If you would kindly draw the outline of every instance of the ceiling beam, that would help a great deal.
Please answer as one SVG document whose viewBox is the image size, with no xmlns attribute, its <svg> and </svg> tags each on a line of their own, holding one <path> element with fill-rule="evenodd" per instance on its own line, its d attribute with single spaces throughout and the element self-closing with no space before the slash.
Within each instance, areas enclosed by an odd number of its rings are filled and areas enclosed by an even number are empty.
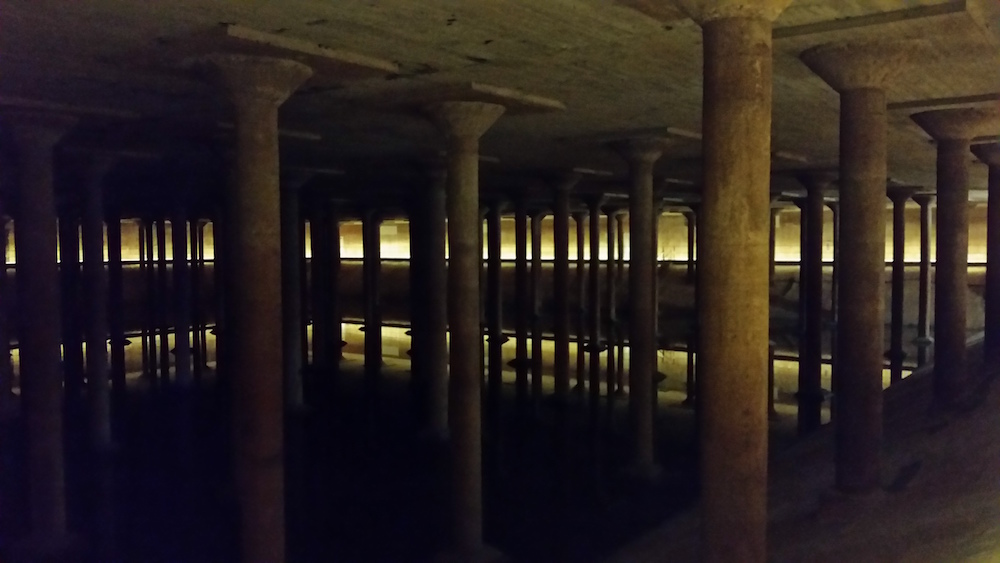
<svg viewBox="0 0 1000 563">
<path fill-rule="evenodd" d="M 817 22 L 806 24 L 775 28 L 772 33 L 774 40 L 815 34 L 851 30 L 867 27 L 883 25 L 913 20 L 957 14 L 966 12 L 967 0 L 950 0 L 944 3 L 925 6 L 921 6 L 871 14 Z"/>
</svg>

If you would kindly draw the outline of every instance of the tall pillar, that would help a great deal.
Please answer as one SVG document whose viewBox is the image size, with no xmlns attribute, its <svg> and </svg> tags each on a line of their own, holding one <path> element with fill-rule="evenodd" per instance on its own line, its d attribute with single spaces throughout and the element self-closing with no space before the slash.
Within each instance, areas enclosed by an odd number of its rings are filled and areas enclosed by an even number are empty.
<svg viewBox="0 0 1000 563">
<path fill-rule="evenodd" d="M 188 252 L 189 245 L 187 217 L 182 203 L 178 203 L 171 221 L 173 294 L 172 315 L 174 331 L 174 346 L 175 380 L 181 389 L 189 388 L 193 385 L 192 362 L 191 329 L 192 306 L 191 299 L 191 281 L 189 273 Z"/>
<path fill-rule="evenodd" d="M 294 411 L 304 407 L 302 372 L 302 331 L 303 315 L 301 267 L 301 261 L 304 254 L 304 241 L 301 237 L 300 187 L 312 177 L 308 175 L 298 175 L 291 177 L 285 176 L 280 183 L 280 228 L 281 256 L 282 346 L 284 391 L 285 405 Z"/>
<path fill-rule="evenodd" d="M 493 429 L 494 435 L 498 430 L 501 401 L 503 365 L 502 348 L 506 338 L 503 332 L 502 299 L 503 294 L 502 281 L 502 235 L 501 220 L 505 202 L 495 201 L 490 206 L 487 218 L 488 273 L 487 278 L 487 311 L 488 339 L 488 371 L 487 390 L 489 417 L 495 424 Z"/>
<path fill-rule="evenodd" d="M 778 223 L 778 216 L 783 208 L 772 205 L 770 208 L 769 233 L 769 282 L 773 284 L 776 268 L 776 231 Z"/>
<path fill-rule="evenodd" d="M 568 178 L 557 180 L 554 184 L 554 210 L 553 239 L 554 253 L 553 276 L 554 320 L 554 363 L 555 397 L 557 403 L 565 403 L 568 399 L 570 387 L 569 364 L 569 330 L 570 320 L 569 297 L 569 266 L 568 251 L 569 239 L 568 235 L 570 211 L 569 193 L 579 179 L 579 175 L 571 174 Z"/>
<path fill-rule="evenodd" d="M 935 282 L 934 319 L 935 360 L 934 365 L 934 387 L 936 404 L 945 407 L 952 407 L 971 391 L 966 353 L 968 290 L 968 201 L 969 193 L 968 162 L 971 139 L 982 135 L 993 134 L 1000 129 L 1000 114 L 995 109 L 963 108 L 948 110 L 936 110 L 915 114 L 911 118 L 937 141 L 937 191 L 938 213 L 936 246 L 937 254 Z"/>
<path fill-rule="evenodd" d="M 326 203 L 328 222 L 328 252 L 329 262 L 327 267 L 328 279 L 326 287 L 328 295 L 324 307 L 323 314 L 328 325 L 325 344 L 329 349 L 327 356 L 327 368 L 331 376 L 335 378 L 340 374 L 340 363 L 342 359 L 342 349 L 344 344 L 342 331 L 343 317 L 340 295 L 342 262 L 341 249 L 341 218 L 343 211 L 343 202 L 335 199 Z"/>
<path fill-rule="evenodd" d="M 836 427 L 836 485 L 844 493 L 869 493 L 879 487 L 882 440 L 882 382 L 884 335 L 885 208 L 887 173 L 887 151 L 886 84 L 911 53 L 913 46 L 906 44 L 826 44 L 802 53 L 803 62 L 841 94 L 840 141 L 840 241 L 844 249 L 838 252 L 838 327 L 836 365 L 837 422 Z"/>
<path fill-rule="evenodd" d="M 5 120 L 19 154 L 19 195 L 16 212 L 16 260 L 22 402 L 22 412 L 26 431 L 29 520 L 30 535 L 24 547 L 31 552 L 55 556 L 68 547 L 63 445 L 63 390 L 60 363 L 60 290 L 57 264 L 56 215 L 53 185 L 53 148 L 75 123 L 71 119 L 38 115 L 18 115 Z"/>
<path fill-rule="evenodd" d="M 80 220 L 78 202 L 70 200 L 62 203 L 58 219 L 59 270 L 61 282 L 60 294 L 62 306 L 62 337 L 63 355 L 62 366 L 67 400 L 74 402 L 82 399 L 84 360 L 82 341 L 81 310 L 82 303 L 79 292 L 81 279 L 80 234 Z"/>
<path fill-rule="evenodd" d="M 514 219 L 515 223 L 515 302 L 516 306 L 515 321 L 516 345 L 516 377 L 515 384 L 516 402 L 520 410 L 527 404 L 529 393 L 529 383 L 528 376 L 529 370 L 528 337 L 532 311 L 530 297 L 528 263 L 528 219 L 526 194 L 519 194 L 515 201 Z"/>
<path fill-rule="evenodd" d="M 225 361 L 231 363 L 224 368 L 232 382 L 235 423 L 234 446 L 237 491 L 240 504 L 241 560 L 251 562 L 272 562 L 285 560 L 282 352 L 275 343 L 281 341 L 281 332 L 280 213 L 278 134 L 278 108 L 313 72 L 301 63 L 274 58 L 219 54 L 207 57 L 205 62 L 215 69 L 217 80 L 229 96 L 235 110 L 236 146 L 233 180 L 227 183 L 225 198 L 225 292 Z"/>
<path fill-rule="evenodd" d="M 629 407 L 633 438 L 633 470 L 640 479 L 652 480 L 658 475 L 659 469 L 655 462 L 653 407 L 653 397 L 656 345 L 654 318 L 655 304 L 655 292 L 652 283 L 656 261 L 653 233 L 654 224 L 653 177 L 654 165 L 661 155 L 663 143 L 660 139 L 632 140 L 617 149 L 628 162 L 630 171 L 629 208 L 630 231 L 629 288 L 629 318 L 628 335 L 630 346 L 629 387 Z"/>
<path fill-rule="evenodd" d="M 164 387 L 170 383 L 171 348 L 169 344 L 169 324 L 168 315 L 172 304 L 168 301 L 169 289 L 169 281 L 167 267 L 168 260 L 167 253 L 166 220 L 164 215 L 156 223 L 156 276 L 157 280 L 156 289 L 156 304 L 155 311 L 157 329 L 159 333 L 160 371 L 161 377 L 160 382 Z"/>
<path fill-rule="evenodd" d="M 141 256 L 144 273 L 145 302 L 143 339 L 146 351 L 144 358 L 144 376 L 155 386 L 158 372 L 157 351 L 155 302 L 156 304 L 156 271 L 154 265 L 154 252 L 155 244 L 153 218 L 144 218 L 140 223 L 140 243 L 144 249 Z"/>
<path fill-rule="evenodd" d="M 617 231 L 616 226 L 616 216 L 618 212 L 616 208 L 606 208 L 605 212 L 606 222 L 606 238 L 607 258 L 605 262 L 605 271 L 606 289 L 605 300 L 608 312 L 608 317 L 605 323 L 607 329 L 605 341 L 607 353 L 605 379 L 608 406 L 613 404 L 616 388 L 616 348 L 617 318 L 617 281 L 615 273 L 615 258 Z"/>
<path fill-rule="evenodd" d="M 577 379 L 574 390 L 582 394 L 587 371 L 586 364 L 586 346 L 584 336 L 587 329 L 586 289 L 585 250 L 587 211 L 577 211 L 572 214 L 576 228 L 576 237 L 577 247 L 575 269 L 575 291 L 576 301 L 575 330 L 577 349 L 576 369 Z"/>
<path fill-rule="evenodd" d="M 769 309 L 768 286 L 768 241 L 772 72 L 771 23 L 791 0 L 772 0 L 751 5 L 737 0 L 687 1 L 682 3 L 703 27 L 704 48 L 703 127 L 704 181 L 699 230 L 698 298 L 699 310 L 698 398 L 701 452 L 702 561 L 765 561 L 766 553 L 767 443 L 767 356 Z"/>
<path fill-rule="evenodd" d="M 618 287 L 624 287 L 626 283 L 625 272 L 625 226 L 624 224 L 627 213 L 623 211 L 616 214 L 615 218 L 617 226 L 617 240 L 616 244 L 618 250 L 615 276 Z M 624 393 L 625 363 L 625 336 L 626 332 L 623 328 L 622 324 L 619 320 L 616 324 L 616 329 L 617 343 L 619 347 L 616 372 L 617 377 L 616 384 L 616 393 L 620 394 Z"/>
<path fill-rule="evenodd" d="M 488 552 L 483 540 L 481 401 L 481 349 L 479 302 L 479 275 L 481 267 L 482 245 L 478 243 L 482 228 L 479 216 L 479 139 L 504 112 L 504 106 L 492 103 L 457 101 L 437 103 L 426 110 L 446 139 L 448 150 L 447 203 L 449 259 L 448 278 L 448 314 L 451 337 L 450 353 L 449 420 L 452 469 L 452 543 L 456 560 L 464 561 L 485 559 Z"/>
<path fill-rule="evenodd" d="M 803 211 L 805 235 L 803 239 L 802 276 L 806 293 L 802 298 L 805 323 L 802 335 L 804 344 L 800 360 L 798 399 L 798 428 L 800 433 L 809 433 L 821 427 L 821 413 L 824 397 L 821 380 L 823 337 L 823 227 L 824 195 L 835 179 L 834 175 L 825 173 L 812 173 L 799 178 L 808 191 Z"/>
<path fill-rule="evenodd" d="M 531 391 L 532 403 L 536 413 L 539 406 L 543 391 L 542 382 L 543 375 L 542 326 L 542 263 L 541 258 L 542 248 L 541 239 L 542 223 L 545 213 L 541 211 L 535 211 L 530 217 L 531 253 L 530 286 L 530 299 L 532 310 L 530 333 L 531 333 Z"/>
<path fill-rule="evenodd" d="M 890 347 L 889 354 L 891 383 L 899 382 L 902 378 L 903 363 L 905 356 L 903 345 L 905 268 L 905 226 L 906 222 L 905 213 L 906 203 L 912 195 L 912 190 L 901 188 L 890 188 L 887 193 L 892 202 L 893 224 L 893 258 L 891 274 L 891 294 Z"/>
<path fill-rule="evenodd" d="M 1000 367 L 1000 145 L 993 143 L 973 146 L 973 153 L 989 167 L 988 176 L 987 239 L 987 259 L 985 289 L 985 319 L 984 364 L 993 376 Z"/>
<path fill-rule="evenodd" d="M 600 402 L 601 370 L 600 354 L 603 348 L 601 340 L 601 307 L 600 244 L 600 227 L 601 207 L 604 197 L 597 197 L 589 202 L 589 240 L 590 244 L 588 298 L 589 319 L 588 336 L 589 364 L 589 391 L 591 416 L 596 418 L 599 412 Z"/>
<path fill-rule="evenodd" d="M 104 178 L 117 159 L 110 156 L 95 156 L 87 162 L 83 200 L 82 233 L 83 259 L 83 282 L 85 296 L 85 316 L 86 366 L 89 404 L 90 442 L 95 451 L 108 451 L 112 443 L 107 339 L 108 335 L 108 288 L 104 258 Z"/>
<path fill-rule="evenodd" d="M 932 226 L 931 215 L 931 205 L 934 199 L 933 194 L 917 194 L 914 199 L 920 207 L 920 256 L 918 298 L 918 319 L 917 326 L 918 334 L 916 342 L 918 347 L 918 365 L 923 366 L 928 360 L 928 351 L 932 341 L 930 337 L 931 279 L 930 243 Z"/>
<path fill-rule="evenodd" d="M 312 321 L 312 369 L 324 377 L 329 376 L 340 350 L 338 337 L 333 318 L 333 295 L 331 289 L 333 277 L 332 269 L 334 264 L 332 238 L 330 234 L 333 219 L 330 214 L 331 206 L 325 197 L 317 195 L 310 221 L 311 255 L 311 281 L 310 310 Z"/>
<path fill-rule="evenodd" d="M 204 291 L 202 283 L 204 266 L 200 252 L 202 233 L 202 222 L 197 216 L 197 210 L 188 224 L 188 235 L 190 243 L 191 257 L 189 272 L 190 297 L 191 309 L 191 335 L 192 375 L 195 386 L 201 385 L 205 361 L 202 344 L 204 336 L 203 328 L 204 322 L 202 307 Z"/>
<path fill-rule="evenodd" d="M 378 390 L 382 364 L 382 320 L 380 287 L 381 275 L 380 230 L 382 219 L 378 210 L 368 209 L 363 212 L 362 222 L 363 254 L 363 268 L 364 332 L 364 365 L 366 388 L 370 394 L 368 398 L 374 398 Z"/>
<path fill-rule="evenodd" d="M 840 206 L 839 199 L 825 202 L 827 206 L 831 211 L 833 258 L 831 272 L 830 320 L 828 327 L 830 335 L 829 345 L 831 360 L 831 389 L 833 396 L 831 403 L 831 421 L 836 417 L 837 375 L 837 330 L 839 319 L 840 255 L 841 251 L 840 236 Z"/>
<path fill-rule="evenodd" d="M 683 213 L 687 231 L 687 238 L 686 236 L 687 248 L 686 278 L 689 283 L 694 283 L 695 279 L 696 241 L 697 217 L 696 211 L 693 208 Z"/>
<path fill-rule="evenodd" d="M 10 353 L 11 331 L 12 325 L 10 315 L 12 311 L 9 304 L 15 302 L 10 293 L 7 256 L 9 240 L 10 224 L 4 199 L 0 196 L 0 257 L 2 257 L 2 269 L 0 269 L 0 421 L 15 415 L 13 391 L 13 367 L 12 358 Z"/>
</svg>

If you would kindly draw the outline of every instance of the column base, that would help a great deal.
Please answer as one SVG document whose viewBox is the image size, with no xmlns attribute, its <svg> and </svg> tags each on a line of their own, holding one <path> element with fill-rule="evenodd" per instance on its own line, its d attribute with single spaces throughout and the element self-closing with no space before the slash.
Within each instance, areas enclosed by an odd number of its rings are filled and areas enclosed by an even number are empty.
<svg viewBox="0 0 1000 563">
<path fill-rule="evenodd" d="M 33 535 L 14 543 L 11 550 L 11 562 L 16 563 L 61 563 L 81 561 L 84 553 L 84 542 L 79 536 L 69 533 L 55 536 L 49 535 Z"/>
<path fill-rule="evenodd" d="M 452 548 L 436 555 L 433 559 L 434 563 L 504 563 L 509 560 L 498 550 L 490 546 L 483 545 L 472 551 L 460 550 L 456 548 Z"/>
</svg>

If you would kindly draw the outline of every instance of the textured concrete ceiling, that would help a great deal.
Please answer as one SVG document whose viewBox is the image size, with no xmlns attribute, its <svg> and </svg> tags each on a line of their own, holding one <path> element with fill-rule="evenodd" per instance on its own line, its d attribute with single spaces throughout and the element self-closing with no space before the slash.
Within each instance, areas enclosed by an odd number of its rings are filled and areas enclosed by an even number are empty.
<svg viewBox="0 0 1000 563">
<path fill-rule="evenodd" d="M 565 103 L 566 111 L 504 118 L 485 136 L 483 152 L 500 159 L 492 168 L 518 171 L 582 166 L 624 173 L 624 163 L 601 145 L 604 138 L 669 127 L 697 134 L 701 126 L 701 33 L 695 23 L 683 18 L 668 0 L 476 0 L 463 1 L 175 0 L 169 2 L 30 0 L 3 0 L 0 11 L 0 107 L 32 100 L 94 109 L 86 124 L 104 123 L 98 131 L 138 131 L 156 124 L 156 135 L 168 137 L 184 129 L 218 135 L 216 123 L 232 120 L 226 104 L 206 85 L 168 66 L 163 57 L 222 24 L 236 24 L 259 31 L 384 59 L 398 65 L 399 72 L 346 85 L 310 84 L 291 98 L 282 109 L 282 128 L 310 134 L 286 138 L 285 151 L 291 161 L 342 166 L 356 159 L 392 159 L 439 150 L 442 145 L 432 127 L 419 117 L 372 107 L 365 101 L 424 82 L 477 81 L 550 98 Z M 823 42 L 872 38 L 924 38 L 932 50 L 905 68 L 889 89 L 890 175 L 902 183 L 934 187 L 934 147 L 908 116 L 919 110 L 959 104 L 1000 104 L 1000 33 L 1000 3 L 994 0 L 795 0 L 775 24 L 773 148 L 775 170 L 835 166 L 838 149 L 838 95 L 799 61 L 799 52 Z M 663 176 L 697 180 L 700 143 L 695 136 L 676 143 L 658 169 Z M 985 186 L 985 166 L 975 165 L 972 176 L 974 189 Z"/>
</svg>

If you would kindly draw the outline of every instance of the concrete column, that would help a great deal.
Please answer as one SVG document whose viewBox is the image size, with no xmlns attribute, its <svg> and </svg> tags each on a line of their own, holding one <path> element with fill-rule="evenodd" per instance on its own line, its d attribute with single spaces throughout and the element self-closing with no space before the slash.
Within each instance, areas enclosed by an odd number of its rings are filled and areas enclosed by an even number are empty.
<svg viewBox="0 0 1000 563">
<path fill-rule="evenodd" d="M 892 202 L 893 222 L 893 256 L 891 280 L 891 307 L 890 342 L 889 358 L 890 364 L 890 379 L 893 384 L 902 380 L 903 363 L 905 356 L 903 346 L 905 268 L 905 209 L 906 203 L 912 195 L 912 190 L 899 188 L 890 188 L 888 192 L 889 197 Z"/>
<path fill-rule="evenodd" d="M 601 206 L 604 201 L 604 197 L 597 197 L 589 202 L 590 219 L 589 224 L 589 240 L 590 244 L 588 298 L 589 319 L 588 336 L 589 364 L 589 391 L 591 416 L 596 418 L 599 412 L 600 404 L 601 366 L 600 356 L 603 346 L 601 339 L 601 305 L 600 246 L 600 226 Z"/>
<path fill-rule="evenodd" d="M 822 259 L 824 195 L 836 178 L 832 173 L 812 173 L 799 178 L 808 191 L 803 211 L 805 235 L 803 239 L 802 276 L 806 293 L 801 297 L 805 320 L 802 335 L 804 344 L 800 358 L 798 401 L 798 428 L 800 433 L 810 433 L 821 427 L 821 411 L 825 395 L 821 384 L 823 336 L 823 263 Z"/>
<path fill-rule="evenodd" d="M 364 333 L 364 365 L 366 388 L 370 394 L 368 398 L 374 398 L 378 390 L 382 364 L 382 322 L 380 282 L 381 278 L 380 228 L 382 221 L 379 211 L 372 209 L 364 210 L 362 219 L 363 267 Z"/>
<path fill-rule="evenodd" d="M 59 254 L 60 294 L 62 309 L 62 366 L 66 396 L 72 406 L 82 398 L 83 389 L 84 363 L 80 291 L 81 284 L 80 227 L 80 213 L 77 200 L 64 201 L 58 210 L 58 238 Z"/>
<path fill-rule="evenodd" d="M 515 384 L 516 392 L 516 400 L 519 410 L 527 404 L 529 393 L 529 382 L 528 378 L 529 370 L 528 335 L 533 310 L 529 295 L 528 248 L 528 219 L 526 197 L 522 193 L 515 201 L 514 219 L 515 223 L 515 294 L 516 314 L 515 321 L 516 343 L 516 380 Z"/>
<path fill-rule="evenodd" d="M 879 488 L 882 439 L 882 376 L 884 349 L 884 323 L 885 217 L 887 166 L 887 129 L 885 86 L 891 76 L 904 62 L 910 50 L 903 44 L 862 44 L 823 44 L 802 54 L 803 62 L 841 94 L 840 138 L 840 236 L 844 251 L 838 252 L 839 298 L 836 376 L 837 417 L 836 430 L 836 485 L 844 493 L 869 493 Z"/>
<path fill-rule="evenodd" d="M 451 333 L 449 403 L 449 425 L 451 433 L 452 487 L 452 541 L 457 560 L 482 560 L 488 551 L 483 542 L 481 402 L 481 348 L 479 302 L 479 274 L 481 266 L 482 244 L 477 245 L 481 231 L 479 216 L 479 139 L 504 112 L 504 106 L 489 103 L 457 101 L 440 103 L 426 109 L 447 141 L 448 153 L 447 200 L 449 260 L 448 277 L 448 314 Z"/>
<path fill-rule="evenodd" d="M 695 279 L 696 241 L 697 215 L 693 208 L 691 210 L 683 212 L 684 217 L 687 230 L 687 251 L 686 278 L 689 283 L 694 283 Z"/>
<path fill-rule="evenodd" d="M 993 134 L 1000 129 L 1000 115 L 995 108 L 964 108 L 949 110 L 935 110 L 912 115 L 913 120 L 937 141 L 937 189 L 938 215 L 936 247 L 937 251 L 934 309 L 934 334 L 935 346 L 934 383 L 935 401 L 941 407 L 952 407 L 971 391 L 966 354 L 968 290 L 968 202 L 969 192 L 968 161 L 971 139 L 982 135 Z"/>
<path fill-rule="evenodd" d="M 151 384 L 155 385 L 158 373 L 157 346 L 155 327 L 155 301 L 156 293 L 155 282 L 153 222 L 151 218 L 140 219 L 140 258 L 142 265 L 141 269 L 144 283 L 145 297 L 145 306 L 142 335 L 145 353 L 143 374 Z"/>
<path fill-rule="evenodd" d="M 343 317 L 340 296 L 340 289 L 342 261 L 340 235 L 343 201 L 333 200 L 327 203 L 328 231 L 328 280 L 326 287 L 328 295 L 325 302 L 323 314 L 328 324 L 326 345 L 329 349 L 327 356 L 327 369 L 331 377 L 337 378 L 340 372 L 340 363 L 342 359 L 342 349 L 344 344 L 342 331 Z"/>
<path fill-rule="evenodd" d="M 935 197 L 930 194 L 919 194 L 913 198 L 920 207 L 920 260 L 918 298 L 918 320 L 917 324 L 918 334 L 916 342 L 918 346 L 918 364 L 922 366 L 928 361 L 928 352 L 932 339 L 930 338 L 931 276 L 930 245 L 932 225 L 931 216 L 931 204 Z"/>
<path fill-rule="evenodd" d="M 317 197 L 310 220 L 311 255 L 311 283 L 310 310 L 312 321 L 312 365 L 317 374 L 328 375 L 339 351 L 338 340 L 334 334 L 332 314 L 332 295 L 330 289 L 332 282 L 331 268 L 333 263 L 331 239 L 329 235 L 331 226 L 330 208 L 325 198 Z"/>
<path fill-rule="evenodd" d="M 506 202 L 492 202 L 487 217 L 488 260 L 487 291 L 488 358 L 487 402 L 490 420 L 494 423 L 493 436 L 496 441 L 499 429 L 499 419 L 502 400 L 502 379 L 503 367 L 502 347 L 506 339 L 503 330 L 502 301 L 503 292 L 502 281 L 502 262 L 501 258 L 502 240 L 501 218 Z"/>
<path fill-rule="evenodd" d="M 770 210 L 769 235 L 769 282 L 773 284 L 776 268 L 776 231 L 779 213 L 781 212 L 782 208 L 771 205 Z"/>
<path fill-rule="evenodd" d="M 587 370 L 586 363 L 586 355 L 587 345 L 584 338 L 587 329 L 586 284 L 585 256 L 586 238 L 586 229 L 587 211 L 577 211 L 572 214 L 575 223 L 577 248 L 575 270 L 575 290 L 576 302 L 574 327 L 577 345 L 576 371 L 577 379 L 574 390 L 581 394 L 583 393 Z"/>
<path fill-rule="evenodd" d="M 618 250 L 615 276 L 618 287 L 624 287 L 626 283 L 625 272 L 625 226 L 624 224 L 627 213 L 623 211 L 615 215 L 617 227 L 617 246 Z M 618 360 L 616 371 L 616 394 L 624 394 L 625 378 L 625 337 L 626 331 L 624 330 L 621 322 L 616 322 L 616 329 L 617 343 L 619 347 Z"/>
<path fill-rule="evenodd" d="M 570 320 L 569 297 L 569 268 L 568 249 L 569 239 L 568 235 L 570 211 L 569 193 L 579 179 L 578 175 L 572 174 L 567 178 L 558 180 L 553 184 L 554 196 L 554 215 L 553 235 L 554 254 L 553 277 L 554 325 L 554 363 L 555 399 L 557 403 L 565 403 L 568 399 L 570 387 L 569 364 L 569 330 Z"/>
<path fill-rule="evenodd" d="M 839 201 L 826 201 L 827 207 L 831 210 L 832 220 L 833 258 L 831 278 L 830 319 L 828 326 L 830 334 L 830 342 L 829 346 L 831 358 L 831 388 L 833 395 L 831 402 L 831 421 L 836 417 L 837 377 L 837 327 L 839 323 L 840 251 L 840 206 Z"/>
<path fill-rule="evenodd" d="M 282 314 L 281 326 L 282 336 L 284 396 L 286 407 L 295 411 L 305 407 L 303 391 L 302 370 L 303 359 L 301 354 L 302 342 L 303 305 L 302 298 L 301 260 L 304 255 L 304 241 L 301 237 L 300 187 L 311 178 L 305 174 L 282 178 L 280 185 L 281 288 Z"/>
<path fill-rule="evenodd" d="M 653 407 L 653 399 L 656 345 L 654 320 L 655 302 L 655 290 L 650 282 L 653 278 L 656 259 L 653 243 L 654 212 L 653 173 L 655 162 L 661 157 L 663 142 L 658 139 L 633 140 L 617 149 L 628 162 L 630 171 L 629 209 L 630 229 L 629 292 L 629 319 L 628 336 L 630 345 L 629 398 L 633 439 L 633 470 L 640 479 L 651 480 L 657 477 L 659 469 L 655 461 Z"/>
<path fill-rule="evenodd" d="M 169 343 L 170 326 L 168 316 L 171 304 L 168 299 L 169 291 L 169 281 L 167 267 L 168 260 L 167 255 L 166 219 L 162 216 L 156 223 L 156 276 L 155 305 L 156 326 L 159 334 L 160 370 L 160 384 L 166 387 L 170 382 L 171 349 Z"/>
<path fill-rule="evenodd" d="M 994 375 L 1000 366 L 1000 144 L 993 143 L 973 146 L 973 153 L 989 167 L 988 176 L 987 239 L 987 259 L 985 289 L 985 319 L 984 364 Z"/>
<path fill-rule="evenodd" d="M 191 282 L 188 258 L 188 227 L 186 214 L 179 203 L 171 221 L 172 250 L 172 268 L 174 299 L 172 310 L 175 342 L 174 344 L 175 382 L 183 389 L 193 386 L 191 332 L 192 305 L 191 300 Z"/>
<path fill-rule="evenodd" d="M 26 474 L 28 478 L 29 536 L 23 548 L 35 555 L 49 555 L 54 560 L 68 548 L 70 542 L 67 530 L 63 443 L 63 392 L 60 365 L 60 314 L 59 277 L 56 259 L 56 213 L 53 185 L 53 148 L 75 123 L 71 119 L 37 115 L 20 115 L 4 120 L 19 152 L 19 195 L 16 212 L 16 260 L 22 402 L 22 409 L 26 438 Z"/>
<path fill-rule="evenodd" d="M 412 257 L 419 257 L 420 267 L 414 274 L 420 279 L 418 285 L 427 297 L 414 299 L 414 304 L 419 301 L 420 321 L 416 317 L 412 320 L 414 339 L 411 346 L 416 353 L 413 358 L 421 375 L 424 394 L 420 399 L 425 409 L 422 418 L 425 425 L 423 434 L 440 442 L 448 438 L 448 378 L 447 309 L 446 214 L 445 190 L 446 172 L 443 166 L 435 163 L 428 167 L 423 190 L 417 197 L 417 213 L 422 217 L 411 224 L 411 230 L 415 224 L 421 228 L 417 239 L 421 246 Z M 419 342 L 421 347 L 420 351 L 414 350 Z"/>
<path fill-rule="evenodd" d="M 613 404 L 616 388 L 616 355 L 617 313 L 616 301 L 617 297 L 617 281 L 615 273 L 615 258 L 617 233 L 616 222 L 617 209 L 610 208 L 605 210 L 606 222 L 606 238 L 607 258 L 605 262 L 605 271 L 606 289 L 605 300 L 608 312 L 608 318 L 605 324 L 607 331 L 605 340 L 607 353 L 605 379 L 608 406 Z"/>
<path fill-rule="evenodd" d="M 701 453 L 702 561 L 765 561 L 766 555 L 767 441 L 767 354 L 769 309 L 768 286 L 768 241 L 772 72 L 771 23 L 791 1 L 775 0 L 750 4 L 736 0 L 688 1 L 682 2 L 702 26 L 704 42 L 703 148 L 704 156 L 704 182 L 699 229 L 698 297 L 699 311 L 698 399 Z"/>
<path fill-rule="evenodd" d="M 13 367 L 10 346 L 12 331 L 12 326 L 10 314 L 12 310 L 9 304 L 15 302 L 15 298 L 11 295 L 8 274 L 7 252 L 9 243 L 9 235 L 11 225 L 7 215 L 6 202 L 0 197 L 0 255 L 3 259 L 0 275 L 0 323 L 0 421 L 14 417 L 16 413 L 13 392 Z"/>
<path fill-rule="evenodd" d="M 281 341 L 280 208 L 278 136 L 278 107 L 313 73 L 309 67 L 295 61 L 236 55 L 213 55 L 205 61 L 214 68 L 218 82 L 226 90 L 235 109 L 236 147 L 233 181 L 227 183 L 224 243 L 226 277 L 225 302 L 225 358 L 231 364 L 224 368 L 233 383 L 235 424 L 234 449 L 240 510 L 241 558 L 247 562 L 276 562 L 285 560 L 285 550 L 282 349 L 274 344 Z"/>
<path fill-rule="evenodd" d="M 543 371 L 542 332 L 541 304 L 542 294 L 541 286 L 542 282 L 541 239 L 542 222 L 545 213 L 540 211 L 531 214 L 530 220 L 531 248 L 530 293 L 530 300 L 532 305 L 531 334 L 531 393 L 532 401 L 536 414 L 541 400 L 543 389 L 542 385 Z"/>
<path fill-rule="evenodd" d="M 83 282 L 85 298 L 85 328 L 87 381 L 90 410 L 89 416 L 91 445 L 95 451 L 103 452 L 109 450 L 112 444 L 109 376 L 107 343 L 108 331 L 108 284 L 105 270 L 104 253 L 105 244 L 104 231 L 104 178 L 117 159 L 109 156 L 97 156 L 90 159 L 86 166 L 83 199 L 82 235 L 83 255 Z"/>
</svg>

